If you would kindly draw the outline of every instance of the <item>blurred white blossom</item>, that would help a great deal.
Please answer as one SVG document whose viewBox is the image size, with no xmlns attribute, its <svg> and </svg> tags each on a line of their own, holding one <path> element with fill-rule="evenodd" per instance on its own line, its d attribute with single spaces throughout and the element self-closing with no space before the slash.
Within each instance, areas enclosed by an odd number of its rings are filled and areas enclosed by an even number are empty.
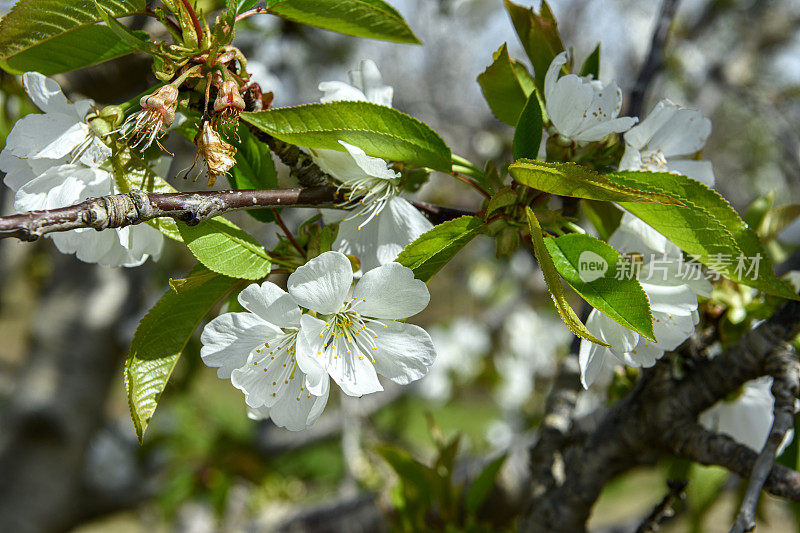
<svg viewBox="0 0 800 533">
<path fill-rule="evenodd" d="M 481 360 L 488 352 L 490 345 L 490 336 L 486 326 L 472 319 L 460 316 L 448 325 L 439 325 L 429 328 L 430 335 L 436 350 L 437 356 L 427 376 L 419 382 L 418 389 L 421 394 L 430 400 L 447 401 L 451 397 L 454 384 L 463 383 L 473 378 L 480 372 Z"/>
</svg>

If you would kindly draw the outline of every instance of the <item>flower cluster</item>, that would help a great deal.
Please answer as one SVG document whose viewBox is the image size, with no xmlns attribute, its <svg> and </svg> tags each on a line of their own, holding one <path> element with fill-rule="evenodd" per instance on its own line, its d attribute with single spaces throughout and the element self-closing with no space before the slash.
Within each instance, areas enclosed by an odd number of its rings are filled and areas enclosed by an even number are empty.
<svg viewBox="0 0 800 533">
<path fill-rule="evenodd" d="M 6 146 L 0 154 L 0 170 L 6 173 L 4 183 L 15 192 L 15 209 L 20 212 L 65 207 L 89 198 L 119 193 L 113 176 L 102 164 L 111 156 L 111 150 L 85 119 L 94 106 L 91 100 L 68 101 L 55 81 L 35 72 L 23 74 L 23 84 L 28 95 L 42 113 L 28 115 L 17 122 L 7 138 Z M 163 245 L 163 237 L 156 229 L 145 224 L 97 232 L 91 229 L 79 229 L 48 235 L 62 253 L 75 253 L 79 260 L 110 266 L 138 266 L 149 257 L 159 258 Z"/>
<path fill-rule="evenodd" d="M 640 124 L 636 125 L 638 118 L 618 116 L 622 106 L 622 92 L 615 82 L 605 85 L 596 80 L 571 74 L 560 76 L 561 70 L 567 62 L 566 52 L 562 52 L 552 61 L 545 78 L 545 90 L 546 110 L 552 126 L 551 134 L 562 142 L 583 144 L 602 140 L 612 133 L 624 133 L 625 150 L 619 165 L 621 170 L 640 170 L 677 173 L 696 179 L 709 186 L 714 186 L 714 176 L 711 163 L 692 157 L 703 149 L 711 131 L 711 123 L 700 111 L 682 107 L 667 99 L 662 100 Z"/>
<path fill-rule="evenodd" d="M 269 281 L 249 286 L 239 294 L 239 302 L 248 312 L 223 314 L 209 323 L 203 331 L 201 357 L 206 364 L 218 368 L 218 377 L 230 378 L 233 385 L 244 392 L 251 418 L 270 417 L 275 424 L 291 430 L 300 430 L 314 423 L 327 404 L 331 377 L 346 395 L 359 396 L 383 390 L 377 376 L 381 375 L 399 384 L 407 384 L 424 377 L 436 356 L 430 336 L 420 327 L 398 321 L 420 313 L 427 305 L 430 298 L 426 285 L 415 278 L 411 270 L 396 263 L 389 263 L 365 273 L 355 286 L 351 288 L 354 277 L 351 263 L 343 253 L 332 251 L 318 256 L 296 270 L 288 279 L 288 293 Z"/>
<path fill-rule="evenodd" d="M 659 257 L 663 260 L 669 258 L 674 262 L 658 265 L 663 276 L 640 276 L 639 281 L 650 301 L 656 343 L 625 327 L 595 309 L 590 314 L 586 324 L 590 332 L 611 346 L 605 347 L 582 339 L 579 354 L 582 384 L 587 388 L 594 382 L 603 368 L 609 355 L 614 355 L 621 363 L 634 367 L 651 367 L 667 351 L 675 349 L 691 335 L 699 319 L 697 296 L 710 297 L 712 288 L 711 283 L 701 276 L 690 276 L 688 282 L 677 269 L 682 257 L 680 249 L 652 228 L 634 216 L 625 213 L 619 227 L 609 239 L 609 244 L 621 253 L 641 257 Z M 647 263 L 638 271 L 645 274 L 650 269 Z M 698 268 L 685 264 L 683 268 Z"/>
</svg>

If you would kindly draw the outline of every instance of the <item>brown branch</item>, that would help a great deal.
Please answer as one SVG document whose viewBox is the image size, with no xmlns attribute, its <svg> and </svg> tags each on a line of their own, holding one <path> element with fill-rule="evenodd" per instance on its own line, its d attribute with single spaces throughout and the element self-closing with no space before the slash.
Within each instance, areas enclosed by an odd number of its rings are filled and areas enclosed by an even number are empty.
<svg viewBox="0 0 800 533">
<path fill-rule="evenodd" d="M 674 434 L 675 440 L 673 447 L 675 455 L 706 465 L 715 465 L 723 467 L 742 477 L 749 476 L 758 458 L 758 454 L 749 448 L 738 443 L 727 435 L 714 433 L 697 424 L 688 424 L 677 429 Z M 767 491 L 774 495 L 786 498 L 796 502 L 800 502 L 800 473 L 779 464 L 774 464 L 769 472 L 763 487 Z"/>
<path fill-rule="evenodd" d="M 428 220 L 435 225 L 464 216 L 476 216 L 476 211 L 465 210 L 454 208 L 441 206 L 419 201 L 411 201 L 410 203 L 425 215 Z"/>
<path fill-rule="evenodd" d="M 136 190 L 125 193 L 90 199 L 72 206 L 0 217 L 0 238 L 14 237 L 23 240 L 32 241 L 44 234 L 82 228 L 93 228 L 97 230 L 122 227 L 141 223 L 160 217 L 169 217 L 193 225 L 226 212 L 254 207 L 303 206 L 319 206 L 332 205 L 339 199 L 335 187 L 320 187 L 301 189 L 266 189 L 211 191 L 188 193 L 152 193 Z"/>
<path fill-rule="evenodd" d="M 329 185 L 337 182 L 331 176 L 322 171 L 314 161 L 311 155 L 303 151 L 297 146 L 281 141 L 252 125 L 248 123 L 248 128 L 256 138 L 267 145 L 270 149 L 289 169 L 290 175 L 296 178 L 303 187 L 311 187 Z"/>
<path fill-rule="evenodd" d="M 758 454 L 726 437 L 710 433 L 697 424 L 699 414 L 750 380 L 770 373 L 770 362 L 800 330 L 800 302 L 790 301 L 785 304 L 767 320 L 743 336 L 741 340 L 713 359 L 698 363 L 681 378 L 674 376 L 672 363 L 667 360 L 660 361 L 654 368 L 643 371 L 641 378 L 631 393 L 608 409 L 593 428 L 587 431 L 584 439 L 573 426 L 572 434 L 565 439 L 563 481 L 556 484 L 541 497 L 532 499 L 532 503 L 521 520 L 521 531 L 583 532 L 592 507 L 603 488 L 610 480 L 636 466 L 653 462 L 664 452 L 677 455 L 708 464 L 720 464 L 743 476 L 749 476 Z M 763 487 L 774 494 L 800 501 L 800 473 L 775 465 Z"/>
<path fill-rule="evenodd" d="M 774 398 L 774 420 L 767 440 L 753 465 L 748 486 L 735 522 L 730 533 L 742 533 L 754 530 L 756 526 L 755 519 L 756 509 L 762 489 L 772 469 L 777 452 L 787 433 L 794 426 L 794 411 L 795 399 L 800 389 L 799 375 L 800 364 L 788 348 L 775 354 L 774 358 L 778 367 L 776 372 L 770 372 L 773 376 L 772 394 Z"/>
<path fill-rule="evenodd" d="M 645 519 L 641 525 L 637 528 L 636 533 L 651 533 L 659 530 L 660 526 L 675 515 L 674 505 L 685 498 L 685 492 L 688 482 L 684 480 L 681 481 L 667 480 L 668 492 L 662 500 Z"/>
<path fill-rule="evenodd" d="M 89 199 L 76 205 L 55 209 L 30 212 L 0 217 L 0 238 L 16 238 L 26 241 L 33 241 L 44 234 L 83 228 L 103 229 L 116 228 L 143 223 L 159 217 L 168 217 L 193 225 L 227 212 L 257 207 L 333 207 L 344 200 L 337 188 L 329 186 L 304 188 L 231 190 L 178 193 L 151 193 L 135 190 L 125 193 Z M 441 222 L 474 213 L 425 203 L 417 201 L 414 205 L 430 219 Z"/>
<path fill-rule="evenodd" d="M 649 50 L 645 60 L 641 68 L 630 97 L 627 115 L 632 116 L 641 116 L 647 93 L 652 82 L 664 65 L 664 50 L 669 32 L 680 0 L 663 0 L 659 14 L 655 25 Z"/>
</svg>

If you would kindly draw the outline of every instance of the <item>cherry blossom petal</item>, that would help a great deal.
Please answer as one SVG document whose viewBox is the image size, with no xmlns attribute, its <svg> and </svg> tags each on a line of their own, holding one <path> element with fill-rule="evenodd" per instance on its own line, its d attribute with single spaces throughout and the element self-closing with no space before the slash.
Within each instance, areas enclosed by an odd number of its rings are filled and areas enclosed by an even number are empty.
<svg viewBox="0 0 800 533">
<path fill-rule="evenodd" d="M 639 334 L 623 326 L 596 309 L 593 309 L 588 318 L 586 324 L 587 329 L 600 339 L 610 345 L 610 349 L 616 353 L 621 353 L 630 350 L 636 346 L 639 341 Z"/>
<path fill-rule="evenodd" d="M 262 343 L 251 352 L 245 364 L 233 370 L 230 377 L 231 383 L 245 394 L 245 401 L 249 407 L 265 406 L 270 408 L 286 395 L 294 399 L 297 395 L 298 390 L 305 385 L 305 376 L 297 369 L 292 356 L 288 350 L 283 350 L 279 352 L 272 351 Z"/>
<path fill-rule="evenodd" d="M 596 380 L 604 366 L 609 350 L 606 348 L 586 340 L 582 340 L 580 345 L 579 354 L 579 365 L 581 373 L 581 382 L 585 390 L 588 389 Z"/>
<path fill-rule="evenodd" d="M 414 315 L 426 308 L 430 300 L 430 295 L 426 284 L 422 281 L 414 278 L 414 274 L 412 270 L 398 263 L 389 263 L 371 270 L 363 275 L 353 291 L 354 307 L 363 316 L 385 319 L 403 319 Z"/>
<path fill-rule="evenodd" d="M 368 156 L 362 149 L 358 147 L 340 140 L 339 143 L 344 147 L 361 170 L 368 176 L 390 180 L 398 178 L 400 174 L 388 168 L 386 161 L 380 158 Z"/>
<path fill-rule="evenodd" d="M 697 309 L 698 304 L 695 292 L 687 285 L 665 285 L 660 283 L 658 279 L 653 282 L 648 282 L 642 281 L 641 284 L 647 294 L 651 304 L 651 311 L 665 313 L 669 315 L 690 316 L 693 311 Z"/>
<path fill-rule="evenodd" d="M 433 224 L 408 201 L 400 197 L 396 197 L 391 199 L 384 210 L 378 215 L 379 237 L 377 243 L 377 257 L 379 264 L 383 264 L 394 261 L 403 249 L 423 234 L 433 228 Z M 362 269 L 369 269 L 362 264 Z"/>
<path fill-rule="evenodd" d="M 567 52 L 561 52 L 552 61 L 546 73 L 544 82 L 545 100 L 549 102 L 553 93 L 562 68 L 567 62 Z"/>
<path fill-rule="evenodd" d="M 63 93 L 60 87 L 56 81 L 37 72 L 27 72 L 23 74 L 23 85 L 28 95 L 36 106 L 42 111 L 46 113 L 57 113 L 70 114 L 72 106 Z"/>
<path fill-rule="evenodd" d="M 8 135 L 6 148 L 10 154 L 23 158 L 38 158 L 59 159 L 68 155 L 88 140 L 90 132 L 87 124 L 79 121 L 73 116 L 57 113 L 46 114 L 30 114 L 19 120 Z"/>
<path fill-rule="evenodd" d="M 361 61 L 359 69 L 349 73 L 349 75 L 352 85 L 362 91 L 368 101 L 391 108 L 393 95 L 393 87 L 383 85 L 382 77 L 376 64 L 371 60 L 367 59 Z"/>
<path fill-rule="evenodd" d="M 281 331 L 248 312 L 228 313 L 219 316 L 206 325 L 201 336 L 201 357 L 206 366 L 219 367 L 217 374 L 220 378 L 225 379 L 229 378 L 233 370 L 246 364 L 251 351 L 264 343 L 266 339 L 272 338 L 282 333 Z"/>
<path fill-rule="evenodd" d="M 598 141 L 613 133 L 621 133 L 626 131 L 636 124 L 638 119 L 634 117 L 621 117 L 602 122 L 573 136 L 573 140 L 585 142 Z"/>
<path fill-rule="evenodd" d="M 300 267 L 289 277 L 287 285 L 289 292 L 300 306 L 310 309 L 323 314 L 330 314 L 339 310 L 348 294 L 353 278 L 353 272 L 351 264 L 345 255 L 340 252 L 330 251 L 322 254 Z"/>
<path fill-rule="evenodd" d="M 654 145 L 650 145 L 650 141 L 657 132 L 667 124 L 679 108 L 676 104 L 666 99 L 658 103 L 642 122 L 625 133 L 624 141 L 640 152 L 647 147 L 653 149 L 658 149 L 661 147 Z"/>
<path fill-rule="evenodd" d="M 324 93 L 323 97 L 319 100 L 323 103 L 338 101 L 367 101 L 367 98 L 362 91 L 344 82 L 336 81 L 327 81 L 319 84 L 318 89 Z"/>
<path fill-rule="evenodd" d="M 678 173 L 697 180 L 706 185 L 713 188 L 715 184 L 715 176 L 713 170 L 713 166 L 710 161 L 700 160 L 692 160 L 670 159 L 668 162 L 668 170 L 674 172 Z"/>
<path fill-rule="evenodd" d="M 699 110 L 684 108 L 678 108 L 663 126 L 655 131 L 648 143 L 648 149 L 661 151 L 668 157 L 694 154 L 703 148 L 711 132 L 711 121 L 703 116 Z"/>
<path fill-rule="evenodd" d="M 332 379 L 337 383 L 345 394 L 357 397 L 375 392 L 383 391 L 383 388 L 378 379 L 376 369 L 372 359 L 373 353 L 359 353 L 358 351 L 348 354 L 344 344 L 329 346 L 324 353 L 329 353 L 327 370 Z"/>
<path fill-rule="evenodd" d="M 289 294 L 274 283 L 266 281 L 260 285 L 253 283 L 240 292 L 238 299 L 239 303 L 246 309 L 264 320 L 281 328 L 299 328 L 301 312 L 297 304 Z"/>
<path fill-rule="evenodd" d="M 325 322 L 309 315 L 303 314 L 301 320 L 301 326 L 297 337 L 296 359 L 299 367 L 306 375 L 307 387 L 312 394 L 320 396 L 329 388 L 329 378 L 327 372 L 327 357 L 323 350 L 321 335 L 325 330 L 326 326 Z"/>
<path fill-rule="evenodd" d="M 659 349 L 670 351 L 675 349 L 691 336 L 694 331 L 694 321 L 691 314 L 687 316 L 674 315 L 657 311 L 653 311 L 653 317 L 654 319 L 653 324 L 655 336 L 658 341 L 656 344 Z"/>
<path fill-rule="evenodd" d="M 364 177 L 364 172 L 358 165 L 349 152 L 326 149 L 315 149 L 313 150 L 308 150 L 316 164 L 326 173 L 334 177 L 344 183 Z"/>
<path fill-rule="evenodd" d="M 383 322 L 387 327 L 383 328 L 377 327 L 374 341 L 377 348 L 374 352 L 375 368 L 378 373 L 401 385 L 406 385 L 425 376 L 436 357 L 436 352 L 431 338 L 425 330 L 415 325 L 391 321 Z"/>
<path fill-rule="evenodd" d="M 563 77 L 557 81 L 553 90 L 546 102 L 546 108 L 548 116 L 559 133 L 569 138 L 575 134 L 585 118 L 585 113 L 592 101 L 594 94 L 594 90 L 590 83 L 585 83 L 578 75 L 571 74 Z"/>
</svg>

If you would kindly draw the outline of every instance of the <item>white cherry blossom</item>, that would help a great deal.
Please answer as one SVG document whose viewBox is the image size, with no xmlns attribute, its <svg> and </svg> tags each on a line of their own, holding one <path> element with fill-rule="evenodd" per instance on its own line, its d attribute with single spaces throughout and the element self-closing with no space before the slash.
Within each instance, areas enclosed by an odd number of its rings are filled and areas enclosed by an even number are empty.
<svg viewBox="0 0 800 533">
<path fill-rule="evenodd" d="M 650 301 L 656 343 L 627 328 L 595 309 L 590 314 L 586 324 L 588 330 L 611 346 L 605 347 L 582 339 L 579 354 L 582 383 L 586 389 L 594 382 L 605 365 L 608 356 L 612 355 L 625 365 L 636 367 L 651 367 L 667 351 L 675 349 L 691 335 L 699 319 L 697 296 L 710 297 L 712 286 L 705 278 L 701 277 L 697 267 L 684 263 L 680 272 L 679 266 L 682 256 L 680 249 L 638 218 L 626 212 L 619 227 L 609 240 L 609 244 L 622 254 L 638 254 L 644 258 L 638 278 Z"/>
<path fill-rule="evenodd" d="M 345 151 L 318 149 L 309 151 L 320 168 L 351 190 L 350 196 L 361 199 L 352 212 L 339 217 L 341 222 L 333 249 L 358 257 L 363 271 L 394 261 L 402 249 L 434 226 L 406 200 L 399 196 L 399 173 L 392 170 L 383 159 L 368 156 L 359 147 L 340 141 Z M 392 103 L 392 88 L 383 84 L 381 76 L 375 63 L 369 60 L 363 60 L 358 70 L 350 72 L 351 84 L 335 81 L 321 83 L 318 88 L 325 93 L 321 102 L 342 101 L 366 101 L 390 107 Z"/>
<path fill-rule="evenodd" d="M 376 64 L 372 60 L 366 59 L 361 61 L 359 69 L 349 72 L 350 84 L 338 81 L 321 82 L 318 89 L 326 94 L 320 99 L 322 103 L 336 101 L 366 101 L 389 107 L 392 105 L 393 87 L 383 85 L 382 77 Z"/>
<path fill-rule="evenodd" d="M 715 180 L 711 161 L 695 160 L 690 157 L 703 148 L 711 131 L 711 121 L 703 116 L 699 110 L 684 108 L 665 98 L 656 105 L 649 115 L 638 125 L 629 130 L 624 136 L 625 144 L 625 151 L 620 164 L 621 170 L 643 170 L 679 173 L 698 180 L 713 188 Z"/>
<path fill-rule="evenodd" d="M 149 224 L 139 224 L 121 228 L 98 231 L 86 228 L 48 234 L 60 252 L 70 254 L 74 253 L 81 261 L 109 266 L 119 266 L 132 267 L 141 265 L 149 257 L 158 258 L 163 248 L 163 235 Z M 23 185 L 16 193 L 14 208 L 20 212 L 58 208 L 76 204 L 90 197 L 98 197 L 118 193 L 110 173 L 102 169 L 70 164 L 62 164 L 49 168 Z"/>
<path fill-rule="evenodd" d="M 347 152 L 324 151 L 331 153 L 317 159 L 321 169 L 338 179 L 351 190 L 350 194 L 356 196 L 363 195 L 354 210 L 343 215 L 338 211 L 327 211 L 326 215 L 335 213 L 340 223 L 337 238 L 333 245 L 336 250 L 356 256 L 360 260 L 363 271 L 394 261 L 403 249 L 421 235 L 434 226 L 406 200 L 398 196 L 399 175 L 390 169 L 382 159 L 368 156 L 359 148 L 341 141 Z"/>
<path fill-rule="evenodd" d="M 244 392 L 249 416 L 254 419 L 271 418 L 276 425 L 295 431 L 304 429 L 316 421 L 326 406 L 329 391 L 326 387 L 316 396 L 308 391 L 305 373 L 298 367 L 296 359 L 296 342 L 301 319 L 301 310 L 290 295 L 271 282 L 250 285 L 239 294 L 238 299 L 247 312 L 227 313 L 219 316 L 207 324 L 201 336 L 202 344 L 201 357 L 206 365 L 218 368 L 218 376 L 223 379 L 230 378 L 233 385 Z M 321 381 L 319 375 L 314 380 Z"/>
<path fill-rule="evenodd" d="M 298 365 L 308 376 L 307 380 L 311 394 L 322 394 L 329 385 L 328 375 L 350 396 L 359 396 L 383 390 L 376 375 L 380 374 L 399 384 L 406 384 L 424 377 L 436 356 L 431 337 L 421 327 L 397 321 L 419 313 L 427 306 L 430 298 L 426 285 L 415 278 L 411 270 L 397 263 L 388 263 L 365 273 L 351 292 L 351 285 L 354 278 L 351 263 L 343 253 L 332 251 L 321 254 L 296 270 L 288 279 L 288 290 L 298 304 L 314 312 L 302 316 L 296 355 Z"/>
<path fill-rule="evenodd" d="M 615 82 L 605 85 L 598 81 L 572 74 L 559 77 L 562 68 L 567 62 L 567 52 L 562 52 L 554 58 L 545 76 L 544 88 L 547 114 L 556 132 L 562 137 L 570 141 L 581 142 L 598 141 L 613 133 L 625 132 L 639 120 L 633 117 L 618 117 L 622 104 L 622 93 Z"/>
<path fill-rule="evenodd" d="M 99 167 L 111 153 L 110 149 L 97 137 L 84 119 L 91 109 L 92 102 L 86 99 L 70 104 L 56 82 L 38 73 L 30 72 L 23 75 L 23 83 L 28 94 L 43 113 L 29 115 L 17 122 L 8 137 L 6 147 L 0 154 L 0 169 L 6 173 L 5 184 L 15 192 L 15 209 L 20 212 L 65 207 L 90 198 L 118 193 L 113 177 L 109 172 Z M 148 223 L 98 232 L 92 229 L 81 229 L 48 234 L 61 253 L 75 254 L 79 260 L 108 266 L 122 266 L 131 267 L 141 265 L 148 257 L 159 258 L 163 247 L 163 235 Z"/>
<path fill-rule="evenodd" d="M 94 132 L 85 119 L 92 109 L 93 104 L 92 100 L 82 100 L 72 103 L 64 96 L 57 82 L 36 72 L 28 72 L 23 75 L 23 85 L 29 97 L 43 113 L 37 114 L 29 114 L 18 121 L 8 136 L 5 148 L 0 156 L 0 169 L 8 173 L 7 167 L 19 171 L 19 161 L 14 161 L 10 158 L 25 160 L 50 160 L 54 162 L 78 162 L 90 166 L 98 166 L 110 156 L 111 151 Z M 6 184 L 12 188 L 21 180 L 13 176 L 6 179 Z"/>
<path fill-rule="evenodd" d="M 774 418 L 774 398 L 771 392 L 773 379 L 769 377 L 762 377 L 757 379 L 746 382 L 743 387 L 740 395 L 731 401 L 722 400 L 701 414 L 699 420 L 700 424 L 712 431 L 727 434 L 738 442 L 756 451 L 761 451 L 769 435 Z M 793 430 L 789 430 L 778 451 L 778 455 L 793 441 Z"/>
</svg>

